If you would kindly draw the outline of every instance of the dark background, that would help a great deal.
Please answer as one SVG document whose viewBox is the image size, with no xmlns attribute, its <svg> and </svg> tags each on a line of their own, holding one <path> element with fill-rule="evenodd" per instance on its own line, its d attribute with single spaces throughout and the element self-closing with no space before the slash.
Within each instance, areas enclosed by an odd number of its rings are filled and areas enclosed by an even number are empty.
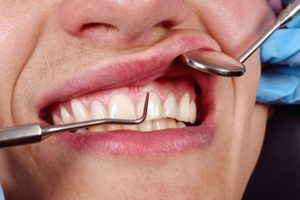
<svg viewBox="0 0 300 200">
<path fill-rule="evenodd" d="M 274 113 L 268 122 L 268 126 L 265 140 L 261 155 L 258 162 L 255 170 L 250 180 L 247 188 L 245 192 L 243 200 L 263 200 L 267 199 L 278 200 L 286 200 L 300 199 L 300 106 L 278 106 L 274 108 Z"/>
</svg>

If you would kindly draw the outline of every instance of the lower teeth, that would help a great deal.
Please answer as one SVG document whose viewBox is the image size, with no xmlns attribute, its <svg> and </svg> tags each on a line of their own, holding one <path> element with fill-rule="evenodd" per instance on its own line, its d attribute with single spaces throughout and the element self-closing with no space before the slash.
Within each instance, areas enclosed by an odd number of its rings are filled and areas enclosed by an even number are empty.
<svg viewBox="0 0 300 200">
<path fill-rule="evenodd" d="M 137 125 L 105 125 L 95 126 L 83 129 L 80 129 L 76 131 L 76 133 L 93 132 L 109 131 L 120 130 L 132 130 L 146 132 L 152 131 L 159 130 L 174 128 L 184 128 L 188 126 L 185 123 L 176 121 L 175 119 L 158 119 L 160 120 L 156 120 L 146 121 L 141 124 Z"/>
</svg>

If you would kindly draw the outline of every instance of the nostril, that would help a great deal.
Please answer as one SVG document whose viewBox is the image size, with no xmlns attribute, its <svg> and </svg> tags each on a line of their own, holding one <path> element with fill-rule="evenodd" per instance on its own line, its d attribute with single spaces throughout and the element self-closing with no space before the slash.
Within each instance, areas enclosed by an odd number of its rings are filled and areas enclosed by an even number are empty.
<svg viewBox="0 0 300 200">
<path fill-rule="evenodd" d="M 118 28 L 110 24 L 104 23 L 85 23 L 87 24 L 83 24 L 80 29 L 80 31 L 87 31 L 93 29 L 97 29 L 101 28 L 106 29 L 116 29 Z"/>
</svg>

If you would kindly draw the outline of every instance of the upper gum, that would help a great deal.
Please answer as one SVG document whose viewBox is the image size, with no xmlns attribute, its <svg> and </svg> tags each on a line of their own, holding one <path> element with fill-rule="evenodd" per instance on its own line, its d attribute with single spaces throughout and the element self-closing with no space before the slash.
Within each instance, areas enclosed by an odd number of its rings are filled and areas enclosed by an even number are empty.
<svg viewBox="0 0 300 200">
<path fill-rule="evenodd" d="M 78 100 L 90 111 L 90 106 L 93 100 L 96 100 L 100 102 L 107 108 L 111 98 L 115 94 L 121 94 L 129 96 L 135 105 L 137 105 L 141 97 L 148 92 L 152 92 L 158 95 L 161 101 L 162 106 L 167 96 L 172 92 L 176 96 L 177 102 L 180 102 L 182 96 L 187 92 L 189 93 L 191 101 L 194 101 L 196 98 L 194 83 L 190 80 L 186 79 L 177 79 L 173 80 L 158 80 L 151 83 L 145 86 L 140 86 L 124 87 L 96 92 L 79 97 L 74 99 Z M 54 108 L 54 112 L 58 112 L 60 106 L 65 107 L 71 114 L 71 108 L 70 103 L 73 99 L 66 102 L 60 103 Z"/>
</svg>

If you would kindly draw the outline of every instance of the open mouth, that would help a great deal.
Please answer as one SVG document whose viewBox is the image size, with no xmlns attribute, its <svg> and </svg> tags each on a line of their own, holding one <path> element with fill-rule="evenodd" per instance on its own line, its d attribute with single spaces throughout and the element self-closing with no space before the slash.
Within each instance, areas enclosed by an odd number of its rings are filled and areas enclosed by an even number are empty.
<svg viewBox="0 0 300 200">
<path fill-rule="evenodd" d="M 94 152 L 106 152 L 117 155 L 135 155 L 139 154 L 176 152 L 193 148 L 198 148 L 209 144 L 212 140 L 214 133 L 214 87 L 216 80 L 214 76 L 194 71 L 183 64 L 177 57 L 182 53 L 201 47 L 208 48 L 210 41 L 206 36 L 199 37 L 197 33 L 193 40 L 179 37 L 178 44 L 174 46 L 174 40 L 163 42 L 139 54 L 132 55 L 120 61 L 115 59 L 108 67 L 102 64 L 100 73 L 98 67 L 93 68 L 65 83 L 55 91 L 45 96 L 40 114 L 41 119 L 49 124 L 59 125 L 96 119 L 109 118 L 135 119 L 141 116 L 144 105 L 146 93 L 150 93 L 147 118 L 141 125 L 102 125 L 79 130 L 75 133 L 67 132 L 53 137 L 65 144 L 73 149 Z M 131 58 L 141 58 L 140 60 Z"/>
<path fill-rule="evenodd" d="M 188 126 L 199 125 L 200 113 L 197 117 L 197 110 L 200 110 L 201 104 L 196 94 L 200 94 L 200 89 L 194 80 L 191 78 L 161 78 L 150 83 L 144 86 L 131 86 L 97 92 L 54 105 L 50 112 L 52 117 L 51 122 L 55 125 L 65 124 L 98 119 L 110 118 L 135 119 L 142 115 L 146 93 L 150 94 L 147 118 L 142 124 L 136 125 L 103 125 L 91 127 L 84 129 L 78 130 L 77 133 L 121 130 L 150 131 L 177 128 L 183 128 Z"/>
</svg>

